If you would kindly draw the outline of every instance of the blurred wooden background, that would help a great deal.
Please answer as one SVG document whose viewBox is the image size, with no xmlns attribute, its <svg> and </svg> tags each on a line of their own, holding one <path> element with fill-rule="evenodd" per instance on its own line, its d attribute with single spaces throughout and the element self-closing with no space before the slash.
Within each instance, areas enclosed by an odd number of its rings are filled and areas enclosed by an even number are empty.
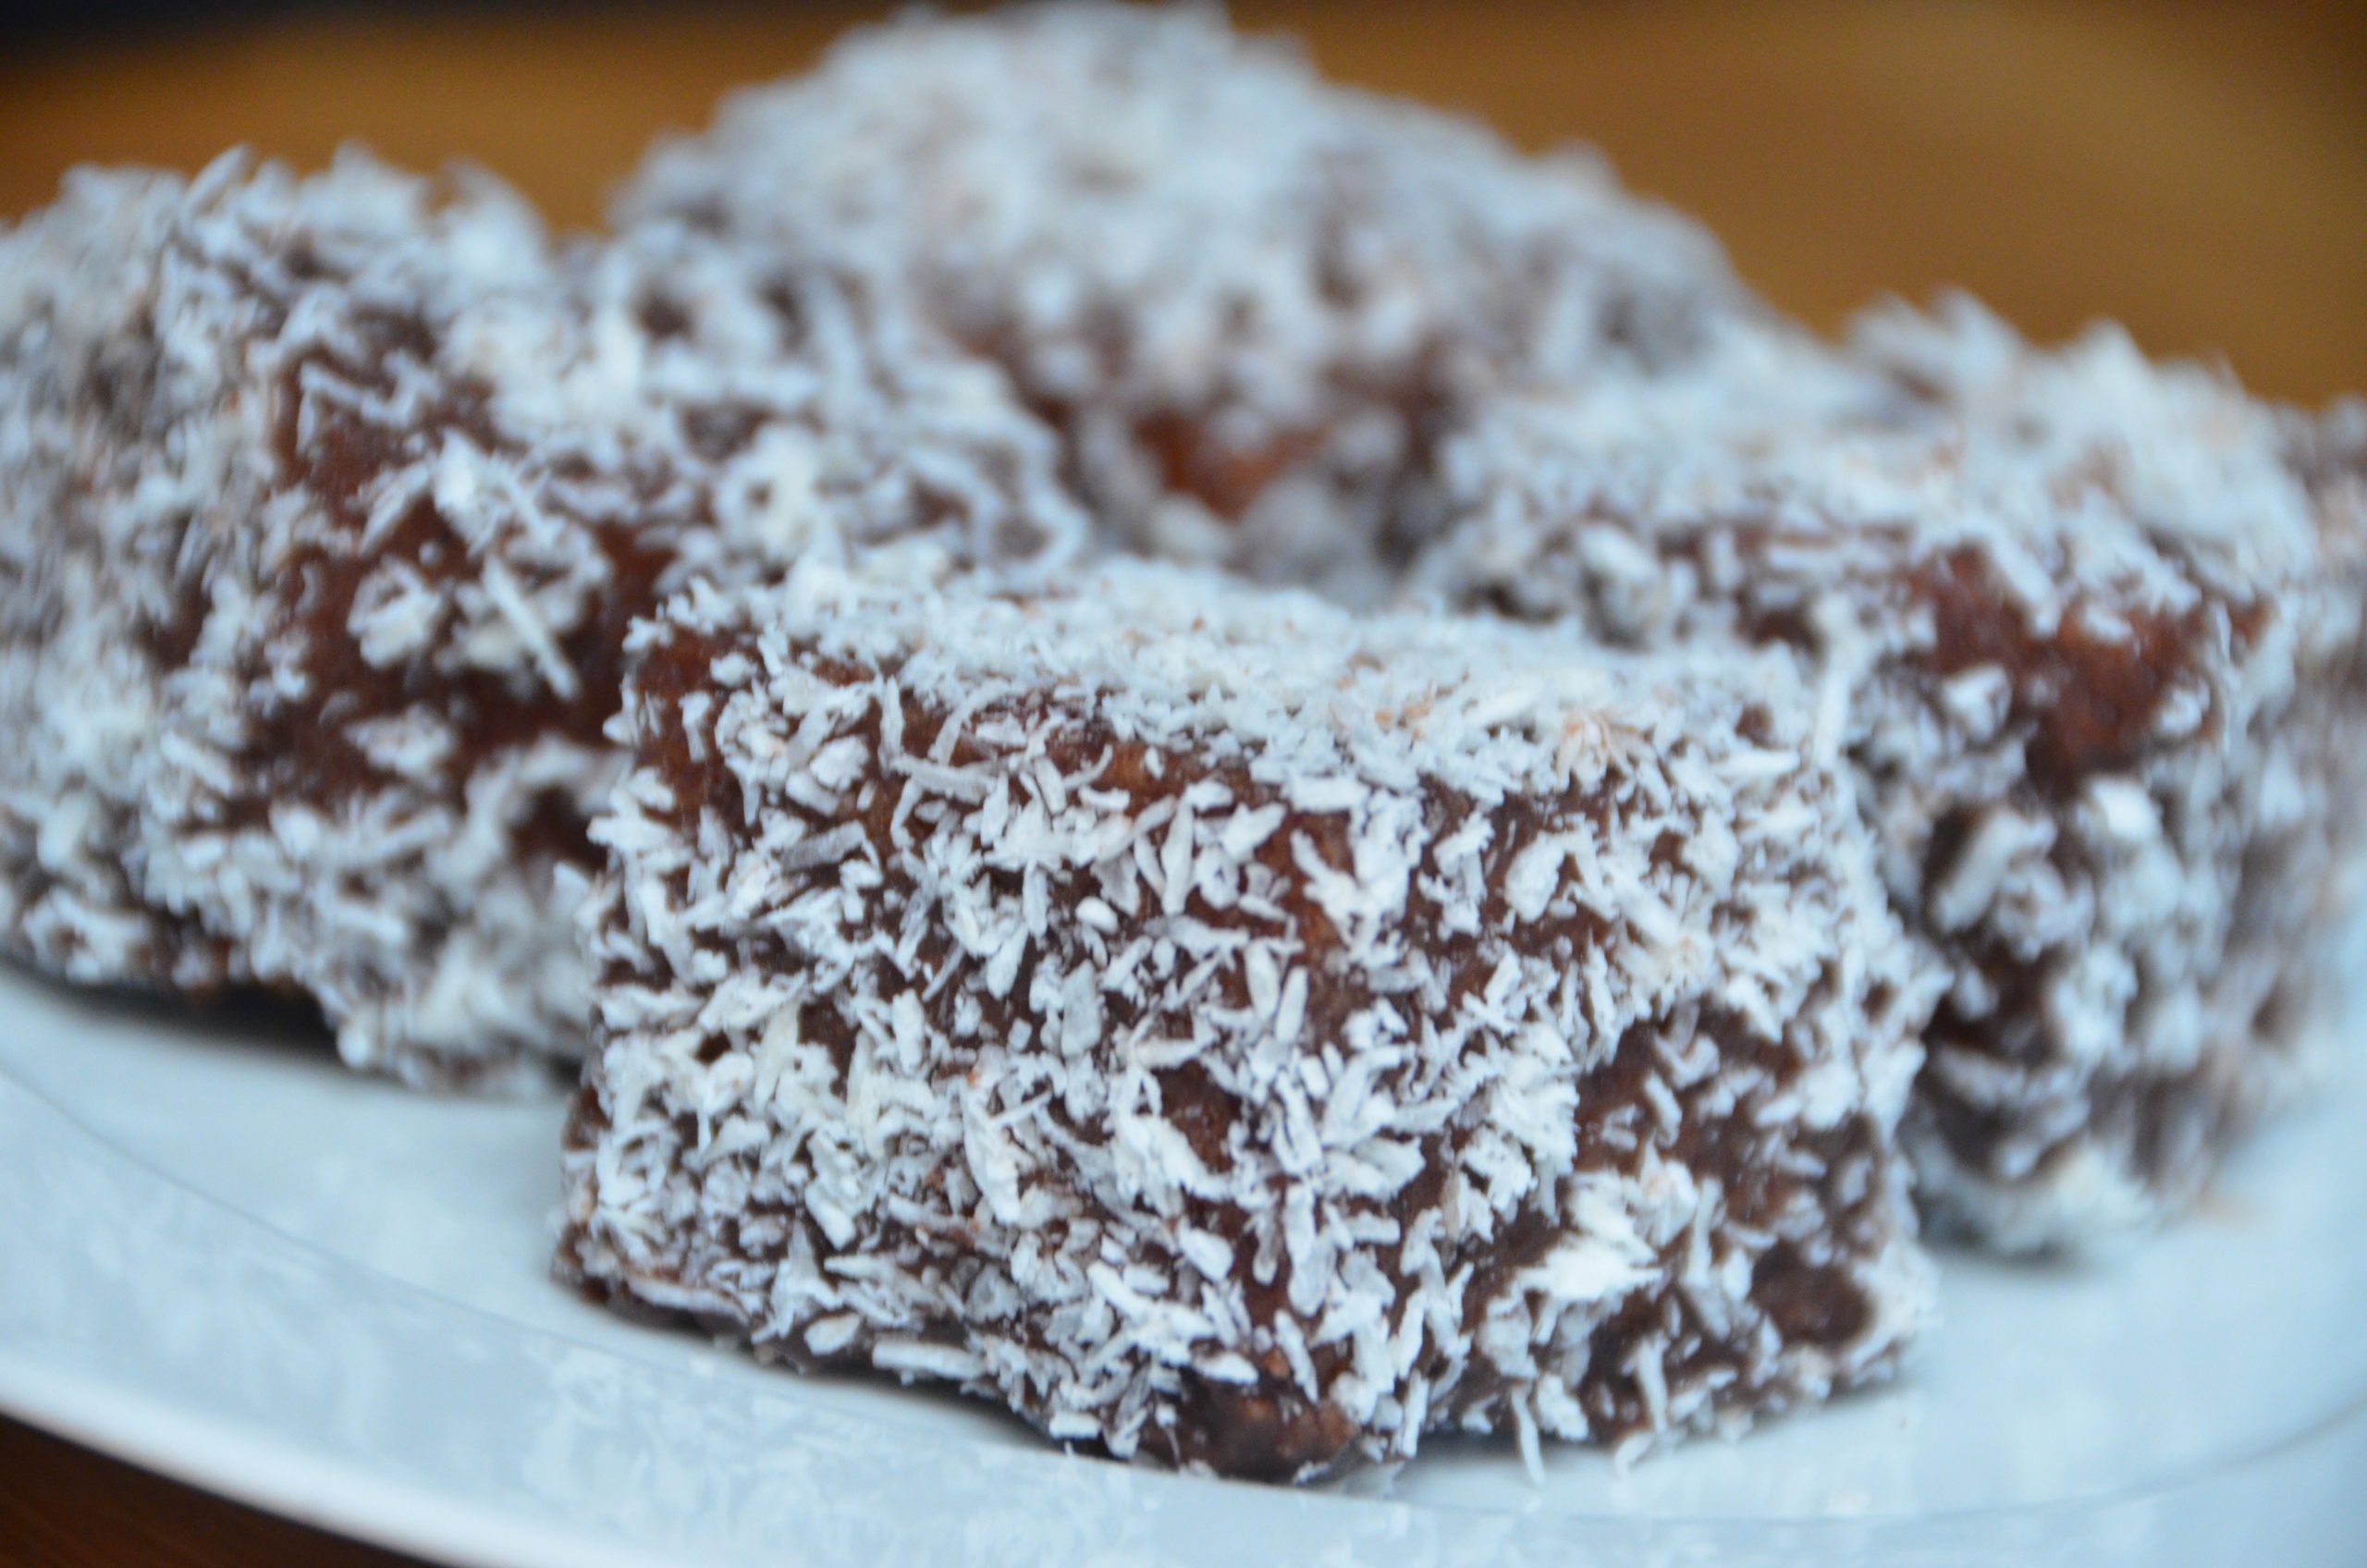
<svg viewBox="0 0 2367 1568">
<path fill-rule="evenodd" d="M 1744 272 L 1781 303 L 1824 325 L 1875 294 L 1968 286 L 2040 336 L 2057 337 L 2099 315 L 2119 316 L 2156 353 L 2222 355 L 2260 390 L 2308 401 L 2367 386 L 2367 7 L 2344 0 L 2079 6 L 1955 0 L 1890 6 L 1816 0 L 1764 5 L 1409 5 L 1240 0 L 1245 25 L 1296 31 L 1334 75 L 1475 112 L 1529 146 L 1582 137 L 1604 147 L 1634 185 L 1700 214 L 1724 235 Z M 566 223 L 595 222 L 603 195 L 656 129 L 696 127 L 724 86 L 795 68 L 866 6 L 374 11 L 38 40 L 8 34 L 0 0 L 0 215 L 41 204 L 70 164 L 138 160 L 190 168 L 236 141 L 315 164 L 349 137 L 418 166 L 465 154 L 513 178 Z M 393 1561 L 149 1477 L 0 1421 L 0 1559 L 13 1563 L 376 1564 Z"/>
<path fill-rule="evenodd" d="M 1241 0 L 1245 25 L 1298 31 L 1334 74 L 1476 112 L 1531 146 L 1580 136 L 1604 146 L 1633 184 L 1702 214 L 1725 236 L 1745 272 L 1780 302 L 1824 325 L 1882 290 L 1919 297 L 1944 283 L 1969 287 L 2040 336 L 2058 336 L 2098 315 L 2117 315 L 2155 352 L 2223 355 L 2260 390 L 2311 400 L 2367 385 L 2367 6 L 2337 0 L 2072 6 L 1973 0 L 1887 6 L 1820 0 L 1764 5 L 1416 5 Z M 467 154 L 516 179 L 562 220 L 585 223 L 653 129 L 701 124 L 722 87 L 795 67 L 852 18 L 883 8 L 838 3 L 757 8 L 375 12 L 0 47 L 0 214 L 43 202 L 72 162 L 146 160 L 190 167 L 236 141 L 315 163 L 349 136 L 416 165 Z"/>
</svg>

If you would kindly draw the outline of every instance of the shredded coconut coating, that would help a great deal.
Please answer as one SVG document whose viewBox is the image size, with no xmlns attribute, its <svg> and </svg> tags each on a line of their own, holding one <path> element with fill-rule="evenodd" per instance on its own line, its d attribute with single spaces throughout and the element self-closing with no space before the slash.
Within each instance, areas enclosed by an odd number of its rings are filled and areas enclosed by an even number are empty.
<svg viewBox="0 0 2367 1568">
<path fill-rule="evenodd" d="M 431 185 L 350 154 L 313 179 L 231 155 L 190 183 L 163 174 L 79 172 L 56 206 L 0 235 L 0 941 L 71 979 L 198 992 L 251 982 L 318 998 L 350 1061 L 432 1084 L 511 1075 L 525 1054 L 580 1050 L 590 998 L 570 911 L 591 854 L 583 826 L 619 762 L 600 730 L 617 705 L 625 627 L 693 570 L 729 580 L 805 556 L 877 556 L 919 576 L 961 562 L 1053 560 L 1074 550 L 1083 524 L 1058 483 L 1056 445 L 992 368 L 951 350 L 828 272 L 750 263 L 712 239 L 653 226 L 618 245 L 554 246 L 524 204 L 481 176 Z"/>
<path fill-rule="evenodd" d="M 1574 660 L 1564 639 L 1453 617 L 1352 617 L 1316 599 L 1135 562 L 1027 599 L 870 587 L 811 570 L 760 594 L 689 594 L 642 630 L 620 725 L 636 763 L 593 834 L 612 854 L 587 916 L 601 1035 L 570 1129 L 564 1273 L 611 1300 L 689 1317 L 779 1360 L 946 1379 L 1012 1407 L 1054 1438 L 1225 1475 L 1291 1480 L 1411 1454 L 1424 1430 L 1478 1428 L 1643 1446 L 1878 1378 L 1924 1318 L 1929 1283 L 1895 1139 L 1932 998 L 1883 893 L 1846 777 L 1818 741 L 1790 656 Z"/>
<path fill-rule="evenodd" d="M 1537 619 L 1573 619 L 1586 637 L 1630 646 L 1785 643 L 1809 651 L 1862 790 L 1895 903 L 1949 979 L 1907 1133 L 1930 1213 L 2010 1249 L 2080 1243 L 2162 1217 L 2191 1200 L 2238 1133 L 2290 1089 L 2323 1011 L 2330 937 L 2357 863 L 2353 819 L 2367 761 L 2367 670 L 2360 631 L 2367 588 L 2353 413 L 2309 423 L 2253 402 L 2219 374 L 2148 364 L 2119 332 L 2102 328 L 2059 352 L 2041 352 L 1960 300 L 1932 318 L 1895 310 L 1867 318 L 1847 358 L 1774 336 L 1738 335 L 1686 385 L 1504 406 L 1449 459 L 1455 523 L 1413 573 L 1428 594 Z"/>
<path fill-rule="evenodd" d="M 1290 46 L 1233 35 L 1215 7 L 1049 5 L 965 19 L 918 18 L 853 34 L 813 74 L 731 98 L 707 135 L 660 145 L 618 203 L 619 224 L 678 216 L 802 252 L 823 250 L 900 285 L 963 340 L 995 356 L 1066 435 L 1080 486 L 1135 552 L 1224 562 L 1294 586 L 1319 579 L 1341 594 L 1371 593 L 1422 521 L 1431 451 L 1479 398 L 1506 386 L 1643 374 L 1689 356 L 1710 321 L 1757 309 L 1698 226 L 1626 194 L 1591 152 L 1525 159 L 1476 123 L 1323 82 Z"/>
</svg>

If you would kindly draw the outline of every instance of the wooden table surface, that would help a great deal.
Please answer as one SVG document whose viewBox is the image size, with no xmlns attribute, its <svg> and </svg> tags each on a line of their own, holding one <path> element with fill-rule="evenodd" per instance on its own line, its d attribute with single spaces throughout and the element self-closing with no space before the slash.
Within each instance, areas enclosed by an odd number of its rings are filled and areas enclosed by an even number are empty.
<svg viewBox="0 0 2367 1568">
<path fill-rule="evenodd" d="M 2367 14 L 2343 2 L 2069 7 L 1982 0 L 1886 6 L 1823 0 L 1778 6 L 1241 4 L 1245 25 L 1296 30 L 1333 74 L 1481 114 L 1528 146 L 1581 137 L 1605 147 L 1634 186 L 1699 213 L 1724 235 L 1743 272 L 1779 303 L 1827 326 L 1867 298 L 1965 285 L 2040 336 L 2057 337 L 2101 314 L 2121 318 L 2153 352 L 2222 356 L 2262 392 L 2311 401 L 2367 386 Z M 595 222 L 602 198 L 654 129 L 697 126 L 725 85 L 793 68 L 867 6 L 812 5 L 789 10 L 438 12 L 424 19 L 355 14 L 152 36 L 0 43 L 0 215 L 40 205 L 74 162 L 144 161 L 190 168 L 234 141 L 314 164 L 350 137 L 414 165 L 466 155 L 514 179 L 565 223 Z M 37 1564 L 385 1564 L 397 1561 L 161 1481 L 23 1427 L 0 1422 L 0 1561 Z"/>
</svg>

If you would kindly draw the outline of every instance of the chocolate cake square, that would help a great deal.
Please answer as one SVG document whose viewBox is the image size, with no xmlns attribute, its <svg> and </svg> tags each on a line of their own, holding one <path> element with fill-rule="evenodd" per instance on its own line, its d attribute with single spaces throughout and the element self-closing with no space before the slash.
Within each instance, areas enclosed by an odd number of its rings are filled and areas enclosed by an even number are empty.
<svg viewBox="0 0 2367 1568">
<path fill-rule="evenodd" d="M 1895 1137 L 1932 993 L 1883 896 L 1851 790 L 1787 655 L 1574 659 L 1563 637 L 1454 617 L 1352 617 L 1310 597 L 1139 562 L 1025 596 L 880 585 L 810 570 L 770 591 L 685 594 L 639 631 L 620 730 L 634 765 L 593 834 L 611 856 L 587 914 L 599 1037 L 569 1131 L 563 1275 L 620 1305 L 682 1316 L 780 1362 L 945 1379 L 1012 1408 L 1053 1438 L 1222 1474 L 1294 1481 L 1412 1453 L 1425 1430 L 1502 1430 L 1639 1446 L 1826 1395 L 1883 1375 L 1925 1317 L 1928 1279 Z"/>
<path fill-rule="evenodd" d="M 626 626 L 689 577 L 759 578 L 803 556 L 894 557 L 905 572 L 1055 562 L 1075 548 L 1084 523 L 1058 478 L 1055 444 L 993 371 L 838 276 L 655 225 L 620 242 L 552 240 L 522 202 L 481 175 L 423 181 L 352 153 L 315 178 L 231 155 L 193 180 L 140 171 L 75 174 L 57 205 L 0 233 L 0 945 L 70 979 L 190 993 L 256 984 L 317 998 L 350 1061 L 425 1084 L 485 1082 L 582 1049 L 589 998 L 566 888 L 592 857 L 583 827 L 620 760 L 600 732 L 617 707 Z"/>
<path fill-rule="evenodd" d="M 1952 1228 L 2014 1250 L 2088 1243 L 2174 1213 L 2193 1200 L 2240 1132 L 2304 1081 L 2336 988 L 2328 970 L 2359 868 L 2356 802 L 2367 778 L 2367 503 L 2345 459 L 2355 414 L 2310 421 L 2252 401 L 2219 374 L 2150 363 L 2115 329 L 2047 353 L 1962 300 L 1932 316 L 1895 310 L 1868 318 L 1846 356 L 1795 339 L 1738 334 L 1697 374 L 1613 396 L 1580 392 L 1501 405 L 1447 461 L 1453 522 L 1412 574 L 1431 600 L 1564 625 L 1576 646 L 1794 646 L 1810 658 L 1857 778 L 1895 906 L 1948 981 L 1907 1131 L 1928 1210 Z"/>
</svg>

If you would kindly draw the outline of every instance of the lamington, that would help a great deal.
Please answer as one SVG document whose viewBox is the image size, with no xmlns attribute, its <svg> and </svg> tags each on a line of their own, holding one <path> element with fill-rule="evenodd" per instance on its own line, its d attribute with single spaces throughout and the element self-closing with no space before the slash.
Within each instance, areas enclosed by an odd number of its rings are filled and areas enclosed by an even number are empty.
<svg viewBox="0 0 2367 1568">
<path fill-rule="evenodd" d="M 650 225 L 619 244 L 553 241 L 521 202 L 480 174 L 421 180 L 352 153 L 313 178 L 233 154 L 195 178 L 92 170 L 70 176 L 58 204 L 0 235 L 0 944 L 71 979 L 197 994 L 250 984 L 316 998 L 350 1061 L 433 1084 L 513 1077 L 532 1057 L 581 1051 L 590 1002 L 563 875 L 590 864 L 585 822 L 620 761 L 600 732 L 617 706 L 625 627 L 687 576 L 763 576 L 791 558 L 892 557 L 909 572 L 1056 560 L 1075 548 L 1084 523 L 1059 480 L 1057 444 L 988 367 L 826 269 L 748 261 L 712 239 Z"/>
<path fill-rule="evenodd" d="M 1885 900 L 1850 788 L 1787 653 L 1574 660 L 1564 638 L 1479 619 L 1347 614 L 1318 600 L 1159 563 L 1123 562 L 1028 595 L 869 583 L 816 570 L 764 591 L 687 592 L 636 631 L 619 735 L 634 764 L 593 834 L 610 854 L 584 916 L 598 989 L 598 1041 L 567 1132 L 564 1276 L 623 1307 L 682 1317 L 799 1368 L 847 1366 L 960 1384 L 1067 1443 L 1224 1475 L 1295 1481 L 1411 1454 L 1425 1430 L 1502 1431 L 1640 1447 L 1858 1386 L 1888 1371 L 1926 1315 L 1929 1278 L 1895 1140 L 1933 994 Z"/>
<path fill-rule="evenodd" d="M 706 134 L 659 145 L 616 204 L 619 225 L 674 218 L 803 252 L 823 248 L 901 288 L 959 338 L 1003 362 L 1032 401 L 1064 431 L 1077 484 L 1132 551 L 1220 562 L 1277 582 L 1370 596 L 1425 523 L 1431 453 L 1477 400 L 1504 386 L 1641 374 L 1690 358 L 1725 318 L 1760 312 L 1706 231 L 1625 191 L 1590 152 L 1527 159 L 1471 121 L 1324 82 L 1290 46 L 1233 34 L 1216 7 L 1050 4 L 963 18 L 923 17 L 852 34 L 812 74 L 733 97 Z"/>
<path fill-rule="evenodd" d="M 2306 422 L 2252 401 L 2219 373 L 2149 363 L 2119 331 L 2102 327 L 2059 351 L 2041 351 L 1960 300 L 1930 315 L 1894 308 L 1867 317 L 1846 355 L 1770 338 L 1664 388 L 1506 402 L 1445 463 L 1453 521 L 1411 575 L 1430 600 L 1567 625 L 1577 641 L 1636 647 L 1785 644 L 1809 655 L 1855 772 L 1895 906 L 1947 980 L 1906 1133 L 1929 1211 L 1948 1227 L 2016 1250 L 2091 1244 L 2190 1204 L 2239 1133 L 2305 1078 L 2328 998 L 2326 964 L 2357 867 L 2355 813 L 2367 756 L 2361 490 L 2340 475 L 2351 415 Z"/>
</svg>

